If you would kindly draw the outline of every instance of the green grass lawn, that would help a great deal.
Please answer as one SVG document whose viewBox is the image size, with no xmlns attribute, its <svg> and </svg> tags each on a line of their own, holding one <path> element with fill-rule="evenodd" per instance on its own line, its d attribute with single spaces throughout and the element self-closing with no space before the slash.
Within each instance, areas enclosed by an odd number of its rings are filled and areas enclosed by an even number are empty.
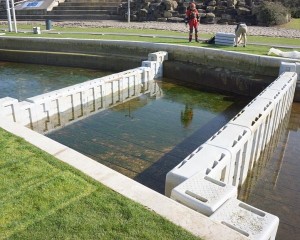
<svg viewBox="0 0 300 240">
<path fill-rule="evenodd" d="M 300 30 L 300 18 L 296 19 L 291 19 L 291 21 L 289 23 L 281 25 L 279 27 L 287 29 L 291 29 Z"/>
<path fill-rule="evenodd" d="M 35 34 L 31 33 L 32 25 L 24 24 L 20 24 L 18 28 L 21 29 L 19 33 L 10 32 L 6 32 L 5 36 L 32 37 L 41 37 L 64 38 L 89 39 L 102 39 L 111 40 L 134 41 L 139 41 L 159 43 L 175 44 L 192 46 L 207 47 L 225 50 L 235 51 L 250 54 L 267 55 L 268 52 L 271 46 L 275 46 L 283 51 L 287 51 L 300 50 L 296 47 L 300 47 L 300 43 L 299 39 L 273 37 L 259 36 L 248 36 L 249 45 L 245 48 L 241 47 L 236 48 L 211 44 L 197 43 L 194 42 L 190 43 L 187 42 L 187 33 L 171 31 L 148 29 L 137 29 L 111 28 L 107 27 L 103 28 L 65 27 L 61 27 L 55 26 L 51 31 L 45 31 L 41 34 Z M 201 34 L 200 30 L 200 39 L 209 39 L 213 34 Z M 295 46 L 295 48 L 286 48 L 278 47 L 279 45 L 290 46 Z M 40 26 L 42 30 L 45 29 L 45 25 L 43 23 L 34 26 Z M 250 44 L 252 43 L 258 43 L 258 45 Z M 135 34 L 129 36 L 125 34 Z M 116 33 L 122 33 L 117 36 Z"/>
<path fill-rule="evenodd" d="M 1 201 L 0 208 L 0 239 L 109 239 L 198 239 L 181 228 L 171 223 L 155 213 L 109 189 L 101 184 L 91 179 L 80 172 L 59 161 L 50 155 L 29 144 L 22 139 L 0 129 L 0 196 Z"/>
</svg>

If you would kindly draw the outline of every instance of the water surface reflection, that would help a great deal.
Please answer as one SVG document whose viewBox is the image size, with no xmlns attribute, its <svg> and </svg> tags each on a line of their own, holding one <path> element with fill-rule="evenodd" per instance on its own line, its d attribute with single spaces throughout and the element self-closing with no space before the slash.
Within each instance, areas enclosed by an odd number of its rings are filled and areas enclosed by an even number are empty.
<svg viewBox="0 0 300 240">
<path fill-rule="evenodd" d="M 62 88 L 89 80 L 105 76 L 111 74 L 111 72 L 106 72 L 98 70 L 86 69 L 82 68 L 64 67 L 44 65 L 28 64 L 23 63 L 3 62 L 0 61 L 0 98 L 9 96 L 10 97 L 15 98 L 21 101 L 27 98 Z"/>
<path fill-rule="evenodd" d="M 265 150 L 245 183 L 239 193 L 239 198 L 255 207 L 271 213 L 279 217 L 280 222 L 276 239 L 283 240 L 296 240 L 300 239 L 300 208 L 300 156 L 300 103 L 293 103 L 291 110 L 291 115 L 286 116 L 285 120 L 272 139 L 271 142 Z"/>
<path fill-rule="evenodd" d="M 145 185 L 161 193 L 164 192 L 165 177 L 167 172 L 185 158 L 191 152 L 204 142 L 238 112 L 247 103 L 240 99 L 214 93 L 202 92 L 165 81 L 156 81 L 157 94 L 144 94 L 114 107 L 103 111 L 46 135 L 72 148 Z"/>
</svg>

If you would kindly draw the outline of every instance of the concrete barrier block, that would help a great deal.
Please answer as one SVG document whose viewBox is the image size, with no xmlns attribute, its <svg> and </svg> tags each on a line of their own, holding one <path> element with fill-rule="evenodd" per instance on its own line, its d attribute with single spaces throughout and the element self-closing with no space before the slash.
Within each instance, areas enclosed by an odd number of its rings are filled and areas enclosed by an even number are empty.
<svg viewBox="0 0 300 240">
<path fill-rule="evenodd" d="M 151 72 L 153 71 L 153 76 L 151 73 L 150 77 L 151 75 L 151 80 L 157 78 L 159 78 L 163 76 L 163 64 L 155 61 L 143 61 L 142 64 L 143 67 L 147 67 L 151 68 L 152 71 Z"/>
<path fill-rule="evenodd" d="M 31 107 L 36 105 L 33 103 L 31 103 L 26 101 L 22 101 L 21 103 L 20 101 L 20 109 L 22 117 L 21 121 L 20 122 L 23 126 L 27 126 L 32 124 L 32 122 L 37 122 L 37 116 L 32 114 Z"/>
<path fill-rule="evenodd" d="M 5 116 L 15 122 L 20 122 L 21 118 L 19 106 L 19 101 L 16 99 L 9 97 L 5 97 L 0 99 L 0 116 Z"/>
<path fill-rule="evenodd" d="M 265 143 L 263 144 L 267 144 L 278 126 L 282 117 L 282 112 L 284 108 L 285 107 L 281 105 L 283 104 L 284 91 L 271 89 L 270 88 L 266 88 L 256 97 L 258 98 L 262 98 L 271 100 L 273 102 L 274 106 L 273 110 L 271 111 L 269 119 L 267 119 L 268 123 L 268 130 Z"/>
<path fill-rule="evenodd" d="M 171 194 L 171 198 L 181 203 L 186 206 L 195 210 L 207 216 L 209 216 L 215 212 L 219 207 L 225 203 L 228 199 L 237 197 L 237 188 L 231 185 L 227 185 L 223 182 L 216 180 L 201 173 L 198 173 L 193 176 L 182 183 L 173 189 Z"/>
<path fill-rule="evenodd" d="M 82 108 L 82 92 L 76 92 L 72 94 L 72 106 L 75 110 L 76 107 L 79 107 L 77 108 L 82 110 L 79 110 L 78 110 L 75 115 L 75 119 L 81 117 L 83 115 Z"/>
<path fill-rule="evenodd" d="M 249 169 L 251 170 L 255 161 L 257 161 L 260 156 L 261 151 L 263 150 L 269 134 L 270 128 L 270 120 L 273 116 L 272 112 L 274 109 L 274 104 L 272 100 L 257 97 L 254 99 L 245 107 L 233 118 L 228 123 L 248 128 L 251 132 L 251 137 L 248 142 L 247 145 L 246 162 L 243 164 L 240 176 L 240 185 L 244 182 L 247 176 L 247 173 Z"/>
<path fill-rule="evenodd" d="M 163 61 L 168 60 L 168 52 L 164 51 L 157 51 L 159 52 L 149 53 L 148 56 L 148 60 L 150 61 L 154 61 L 162 63 Z"/>
<path fill-rule="evenodd" d="M 296 72 L 283 72 L 275 81 L 275 82 L 280 81 L 278 82 L 284 81 L 282 82 L 287 82 L 288 85 L 290 89 L 289 88 L 288 95 L 288 103 L 289 105 L 292 104 L 294 98 L 295 88 L 296 90 L 298 76 Z"/>
<path fill-rule="evenodd" d="M 142 70 L 141 81 L 142 83 L 146 83 L 146 82 L 150 81 L 150 72 L 151 68 L 149 67 L 140 67 L 138 68 Z"/>
<path fill-rule="evenodd" d="M 71 107 L 72 109 L 72 103 L 71 98 L 70 96 L 72 95 L 66 95 L 68 96 L 64 96 L 60 97 L 57 99 L 59 107 L 59 112 L 62 113 L 69 110 Z"/>
<path fill-rule="evenodd" d="M 279 75 L 280 75 L 285 72 L 296 72 L 296 63 L 286 62 L 281 62 L 279 71 Z"/>
<path fill-rule="evenodd" d="M 156 81 L 149 81 L 145 87 L 144 86 L 145 91 L 149 92 L 151 97 L 155 96 L 156 100 L 157 99 L 163 96 L 163 92 Z"/>
<path fill-rule="evenodd" d="M 223 127 L 209 139 L 204 143 L 225 149 L 231 154 L 231 161 L 229 173 L 229 184 L 236 186 L 240 183 L 240 175 L 241 171 L 249 162 L 249 158 L 250 154 L 248 153 L 249 149 L 248 145 L 249 146 L 252 134 L 249 128 L 242 126 L 232 124 L 228 124 Z"/>
<path fill-rule="evenodd" d="M 197 173 L 208 174 L 210 173 L 217 175 L 217 170 L 215 173 L 211 173 L 212 170 L 218 168 L 221 173 L 222 179 L 218 179 L 227 182 L 229 181 L 229 177 L 230 161 L 231 157 L 230 152 L 224 149 L 209 145 L 204 144 L 200 146 L 175 167 L 170 171 L 166 174 L 165 193 L 166 196 L 170 197 L 172 189 L 180 184 Z"/>
<path fill-rule="evenodd" d="M 212 219 L 221 223 L 230 228 L 251 239 L 256 240 L 275 240 L 276 235 L 279 223 L 279 219 L 278 217 L 254 207 L 236 199 L 232 198 L 225 203 L 209 217 Z"/>
<path fill-rule="evenodd" d="M 146 60 L 147 61 L 142 61 L 142 67 L 147 67 L 155 71 L 156 63 L 156 61 L 152 61 Z"/>
<path fill-rule="evenodd" d="M 37 132 L 42 133 L 46 132 L 48 129 L 48 122 L 51 120 L 48 114 L 49 113 L 44 111 L 43 105 L 30 102 L 26 101 L 22 101 L 21 103 L 20 101 L 20 110 L 22 117 L 22 125 L 27 127 Z"/>
<path fill-rule="evenodd" d="M 284 72 L 275 80 L 267 87 L 274 90 L 282 91 L 284 93 L 283 100 L 283 105 L 282 103 L 283 109 L 282 108 L 283 111 L 281 116 L 281 120 L 283 118 L 290 107 L 293 101 L 294 94 L 296 85 L 297 78 L 297 74 L 294 72 Z"/>
<path fill-rule="evenodd" d="M 300 63 L 298 62 L 296 62 L 296 69 L 297 77 L 297 81 L 300 82 Z"/>
</svg>

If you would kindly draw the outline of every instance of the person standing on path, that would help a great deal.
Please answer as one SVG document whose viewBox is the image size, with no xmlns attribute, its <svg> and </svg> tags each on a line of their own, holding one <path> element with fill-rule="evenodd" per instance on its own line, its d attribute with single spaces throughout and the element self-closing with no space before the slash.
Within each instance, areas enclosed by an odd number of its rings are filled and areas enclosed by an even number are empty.
<svg viewBox="0 0 300 240">
<path fill-rule="evenodd" d="M 235 43 L 234 47 L 238 47 L 237 46 L 242 39 L 243 42 L 243 47 L 245 47 L 247 43 L 247 31 L 248 33 L 247 25 L 244 23 L 241 23 L 237 24 L 235 31 Z"/>
<path fill-rule="evenodd" d="M 193 41 L 192 40 L 193 34 L 193 30 L 195 30 L 195 41 L 198 42 L 199 42 L 198 37 L 198 33 L 199 17 L 199 13 L 196 7 L 195 3 L 191 2 L 193 3 L 190 3 L 189 7 L 186 12 L 185 22 L 186 26 L 189 25 L 189 42 Z"/>
</svg>

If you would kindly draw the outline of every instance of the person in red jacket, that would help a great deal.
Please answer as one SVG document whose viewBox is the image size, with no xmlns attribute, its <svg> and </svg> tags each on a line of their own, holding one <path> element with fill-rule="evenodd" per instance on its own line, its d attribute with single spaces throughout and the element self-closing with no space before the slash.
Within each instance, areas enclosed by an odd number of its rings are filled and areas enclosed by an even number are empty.
<svg viewBox="0 0 300 240">
<path fill-rule="evenodd" d="M 189 24 L 189 42 L 193 41 L 192 40 L 193 32 L 194 29 L 195 31 L 195 41 L 198 42 L 199 42 L 198 37 L 198 31 L 199 17 L 199 13 L 196 7 L 195 3 L 191 3 L 188 8 L 186 12 L 185 23 L 186 25 Z"/>
</svg>

